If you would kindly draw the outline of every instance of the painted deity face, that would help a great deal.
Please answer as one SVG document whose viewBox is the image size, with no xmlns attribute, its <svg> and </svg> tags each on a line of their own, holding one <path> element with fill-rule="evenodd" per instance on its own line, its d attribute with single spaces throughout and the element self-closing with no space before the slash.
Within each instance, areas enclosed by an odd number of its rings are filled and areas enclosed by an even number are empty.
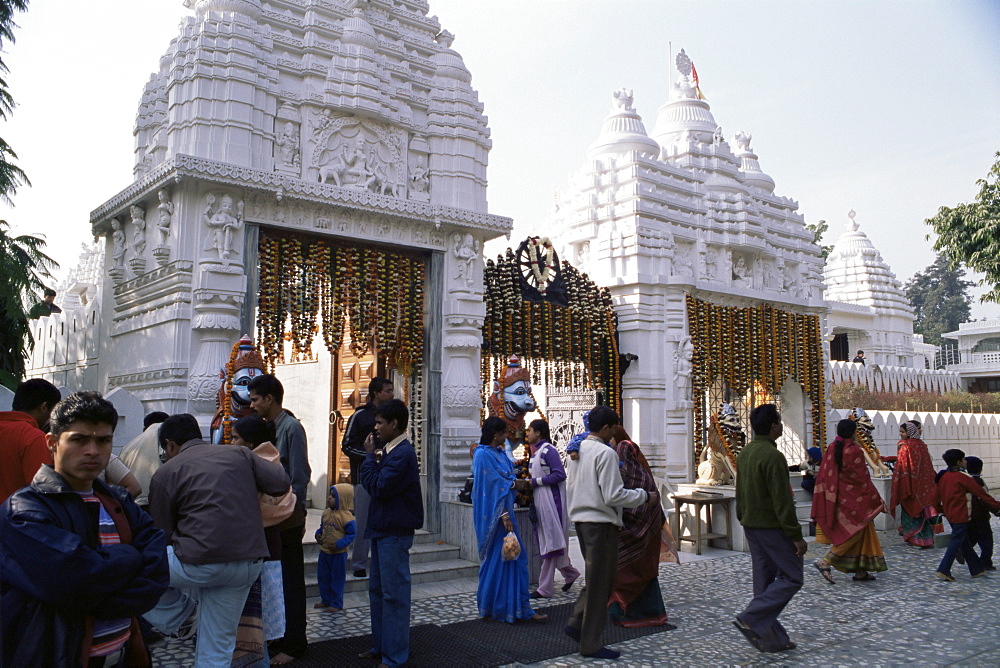
<svg viewBox="0 0 1000 668">
<path fill-rule="evenodd" d="M 535 410 L 536 406 L 534 401 L 530 393 L 530 385 L 527 381 L 518 380 L 503 389 L 503 394 L 504 412 L 509 419 L 515 419 L 519 416 Z"/>
<path fill-rule="evenodd" d="M 248 387 L 251 380 L 256 377 L 264 374 L 264 370 L 257 368 L 250 367 L 238 370 L 234 374 L 233 378 L 232 399 L 239 405 L 243 407 L 249 407 L 251 402 Z"/>
</svg>

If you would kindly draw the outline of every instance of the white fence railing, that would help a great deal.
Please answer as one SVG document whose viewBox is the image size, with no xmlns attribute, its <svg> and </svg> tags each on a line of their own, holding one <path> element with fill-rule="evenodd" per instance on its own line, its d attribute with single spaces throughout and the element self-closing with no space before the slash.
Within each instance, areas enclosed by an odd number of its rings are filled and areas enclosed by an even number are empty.
<svg viewBox="0 0 1000 668">
<path fill-rule="evenodd" d="M 912 391 L 922 391 L 942 394 L 949 391 L 964 389 L 964 384 L 958 373 L 952 371 L 923 369 L 872 364 L 866 364 L 838 361 L 830 361 L 829 365 L 831 380 L 835 384 L 848 383 L 867 387 L 870 391 L 901 393 Z"/>
</svg>

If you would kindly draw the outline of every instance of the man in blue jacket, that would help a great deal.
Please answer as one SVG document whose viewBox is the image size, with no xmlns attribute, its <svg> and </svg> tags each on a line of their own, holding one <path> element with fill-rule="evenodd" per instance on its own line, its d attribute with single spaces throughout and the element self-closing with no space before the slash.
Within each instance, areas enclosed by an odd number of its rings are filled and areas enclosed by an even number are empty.
<svg viewBox="0 0 1000 668">
<path fill-rule="evenodd" d="M 411 580 L 409 566 L 409 550 L 413 543 L 413 532 L 423 526 L 423 500 L 419 480 L 419 467 L 414 447 L 406 438 L 408 410 L 404 402 L 394 398 L 379 405 L 375 411 L 375 430 L 382 447 L 377 449 L 374 440 L 369 439 L 365 446 L 368 453 L 359 471 L 362 484 L 371 497 L 365 537 L 371 541 L 371 565 L 369 592 L 373 648 L 360 654 L 360 658 L 381 658 L 381 664 L 389 666 L 405 665 L 409 657 L 409 631 Z"/>
<path fill-rule="evenodd" d="M 169 575 L 164 535 L 123 488 L 105 485 L 98 477 L 109 462 L 118 415 L 113 405 L 94 392 L 77 392 L 58 403 L 52 411 L 47 441 L 55 466 L 42 465 L 30 485 L 15 492 L 0 509 L 0 666 L 59 666 L 102 665 L 117 658 L 128 666 L 148 666 L 151 662 L 135 617 L 151 609 L 168 587 Z"/>
</svg>

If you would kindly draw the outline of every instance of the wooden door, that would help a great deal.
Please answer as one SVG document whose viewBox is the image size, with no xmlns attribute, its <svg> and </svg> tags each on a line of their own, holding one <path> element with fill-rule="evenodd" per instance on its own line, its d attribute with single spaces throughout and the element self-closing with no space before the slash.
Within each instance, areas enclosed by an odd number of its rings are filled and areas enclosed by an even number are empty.
<svg viewBox="0 0 1000 668">
<path fill-rule="evenodd" d="M 334 357 L 333 362 L 330 421 L 330 445 L 328 467 L 328 478 L 332 483 L 347 482 L 350 474 L 349 458 L 341 452 L 341 445 L 345 428 L 350 417 L 356 408 L 367 401 L 368 386 L 371 380 L 380 374 L 384 376 L 384 361 L 373 351 L 359 358 L 351 352 L 349 336 L 345 334 L 345 341 Z"/>
</svg>

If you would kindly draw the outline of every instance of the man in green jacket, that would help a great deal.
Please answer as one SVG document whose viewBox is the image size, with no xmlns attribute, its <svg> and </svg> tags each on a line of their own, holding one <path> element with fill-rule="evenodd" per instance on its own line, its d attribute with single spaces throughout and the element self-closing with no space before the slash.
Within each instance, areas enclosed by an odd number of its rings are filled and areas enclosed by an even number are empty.
<svg viewBox="0 0 1000 668">
<path fill-rule="evenodd" d="M 796 648 L 777 618 L 803 583 L 803 557 L 807 548 L 795 511 L 786 458 L 777 448 L 776 441 L 783 432 L 781 417 L 774 404 L 764 404 L 754 409 L 749 416 L 755 437 L 741 452 L 738 458 L 736 488 L 737 516 L 744 529 L 751 553 L 754 597 L 743 611 L 735 617 L 734 624 L 755 648 L 763 652 L 777 652 Z"/>
</svg>

